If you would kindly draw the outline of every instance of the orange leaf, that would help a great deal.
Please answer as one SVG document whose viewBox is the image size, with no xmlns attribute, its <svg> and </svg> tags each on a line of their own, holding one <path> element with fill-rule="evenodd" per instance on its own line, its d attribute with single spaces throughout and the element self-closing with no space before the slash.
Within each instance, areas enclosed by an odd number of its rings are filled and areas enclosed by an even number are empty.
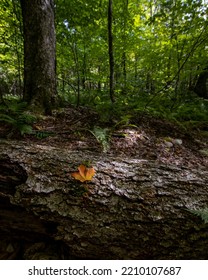
<svg viewBox="0 0 208 280">
<path fill-rule="evenodd" d="M 82 177 L 79 173 L 80 172 L 75 172 L 71 174 L 75 179 L 81 181 L 82 182 L 86 181 L 85 178 Z"/>
<path fill-rule="evenodd" d="M 93 176 L 95 175 L 95 171 L 93 167 L 91 168 L 87 168 L 86 166 L 82 165 L 81 164 L 78 168 L 79 172 L 75 172 L 71 174 L 75 179 L 81 181 L 79 182 L 91 181 Z"/>
<path fill-rule="evenodd" d="M 81 165 L 78 167 L 79 173 L 81 176 L 81 177 L 85 178 L 85 174 L 87 170 L 87 167 L 85 165 Z"/>
</svg>

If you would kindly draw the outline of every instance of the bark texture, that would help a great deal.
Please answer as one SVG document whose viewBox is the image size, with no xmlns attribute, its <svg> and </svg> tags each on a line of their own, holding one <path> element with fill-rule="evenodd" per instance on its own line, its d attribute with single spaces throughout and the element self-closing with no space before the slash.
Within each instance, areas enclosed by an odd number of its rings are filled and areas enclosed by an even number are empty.
<svg viewBox="0 0 208 280">
<path fill-rule="evenodd" d="M 23 19 L 24 43 L 24 100 L 28 102 L 37 111 L 50 114 L 51 110 L 52 102 L 55 98 L 56 92 L 55 57 L 55 37 L 54 14 L 54 5 L 53 0 L 21 0 L 22 15 Z"/>
<path fill-rule="evenodd" d="M 194 91 L 198 96 L 204 98 L 204 99 L 208 99 L 208 87 L 207 83 L 208 77 L 208 68 L 206 68 L 203 70 L 204 71 L 200 73 L 198 77 L 197 82 L 195 86 Z"/>
<path fill-rule="evenodd" d="M 110 97 L 112 103 L 116 102 L 115 101 L 114 92 L 114 59 L 113 42 L 113 33 L 112 29 L 113 21 L 113 4 L 112 0 L 109 0 L 108 3 L 108 43 L 109 61 L 109 79 Z"/>
<path fill-rule="evenodd" d="M 61 242 L 68 254 L 76 258 L 87 259 L 208 259 L 208 226 L 198 217 L 187 210 L 208 207 L 208 170 L 191 170 L 174 166 L 168 166 L 152 161 L 143 160 L 138 158 L 114 158 L 106 154 L 95 154 L 89 151 L 73 151 L 35 144 L 9 142 L 3 141 L 1 147 L 0 166 L 0 175 L 1 221 L 0 226 L 1 234 L 24 236 L 30 236 L 36 240 L 52 240 Z M 96 170 L 96 174 L 92 181 L 87 183 L 81 183 L 70 176 L 84 160 L 90 160 Z M 28 258 L 26 251 L 24 258 Z"/>
</svg>

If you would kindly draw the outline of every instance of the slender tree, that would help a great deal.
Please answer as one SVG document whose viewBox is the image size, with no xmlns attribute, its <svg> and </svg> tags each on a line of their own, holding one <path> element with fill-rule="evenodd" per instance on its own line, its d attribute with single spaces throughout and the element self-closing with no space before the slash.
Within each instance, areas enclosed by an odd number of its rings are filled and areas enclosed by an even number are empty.
<svg viewBox="0 0 208 280">
<path fill-rule="evenodd" d="M 112 0 L 109 0 L 108 7 L 108 42 L 109 60 L 109 66 L 110 74 L 109 78 L 110 88 L 110 98 L 113 104 L 115 102 L 114 91 L 114 60 L 113 43 L 113 34 L 112 29 L 113 13 L 112 4 Z"/>
<path fill-rule="evenodd" d="M 23 98 L 30 104 L 31 108 L 42 113 L 51 114 L 52 101 L 54 100 L 56 92 L 55 56 L 55 38 L 54 15 L 54 5 L 53 0 L 21 0 L 21 5 L 23 22 L 24 44 L 24 91 Z"/>
</svg>

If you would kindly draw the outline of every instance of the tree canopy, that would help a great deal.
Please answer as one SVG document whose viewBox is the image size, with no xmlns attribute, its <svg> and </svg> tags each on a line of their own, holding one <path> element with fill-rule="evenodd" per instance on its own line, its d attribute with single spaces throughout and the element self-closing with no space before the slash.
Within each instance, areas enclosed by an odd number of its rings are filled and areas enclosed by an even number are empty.
<svg viewBox="0 0 208 280">
<path fill-rule="evenodd" d="M 207 26 L 208 22 L 207 17 L 208 8 L 205 0 L 143 0 L 139 1 L 133 0 L 114 0 L 110 1 L 104 0 L 71 1 L 55 0 L 55 7 L 57 92 L 63 103 L 92 106 L 103 113 L 118 109 L 133 108 L 138 111 L 146 110 L 147 112 L 172 116 L 177 112 L 183 119 L 183 110 L 187 116 L 187 110 L 193 113 L 192 102 L 194 107 L 200 107 L 197 117 L 203 117 L 203 111 L 207 116 L 207 106 L 208 90 L 206 86 L 208 61 L 207 54 L 208 32 Z M 16 0 L 3 0 L 0 9 L 1 62 L 0 71 L 1 87 L 4 95 L 9 94 L 22 96 L 24 59 L 23 48 L 23 28 L 20 1 Z M 109 37 L 109 7 L 111 1 L 111 33 Z M 188 100 L 190 108 L 185 110 Z M 113 97 L 111 81 L 113 77 Z M 109 52 L 109 44 L 113 45 Z M 116 103 L 112 106 L 112 99 Z"/>
</svg>

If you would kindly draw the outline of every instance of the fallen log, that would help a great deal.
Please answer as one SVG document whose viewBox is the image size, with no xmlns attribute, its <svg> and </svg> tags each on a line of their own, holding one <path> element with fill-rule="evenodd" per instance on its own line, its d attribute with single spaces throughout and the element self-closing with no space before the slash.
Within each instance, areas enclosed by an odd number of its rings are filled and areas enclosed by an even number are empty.
<svg viewBox="0 0 208 280">
<path fill-rule="evenodd" d="M 129 158 L 113 157 L 109 154 L 102 153 L 98 154 L 85 150 L 72 151 L 67 149 L 41 145 L 34 143 L 28 144 L 23 142 L 7 141 L 1 141 L 0 166 L 0 183 L 1 215 L 0 235 L 19 239 L 23 236 L 33 242 L 44 242 L 50 239 L 53 243 L 60 242 L 64 248 L 56 258 L 60 258 L 65 250 L 67 258 L 88 259 L 208 259 L 208 225 L 199 217 L 194 215 L 189 210 L 206 208 L 208 204 L 208 171 L 204 169 L 192 169 L 162 164 L 155 161 L 144 160 L 137 158 Z M 85 161 L 90 161 L 97 172 L 92 181 L 82 183 L 71 176 L 72 172 L 76 171 L 78 166 Z M 23 258 L 37 258 L 37 254 L 32 257 L 23 251 Z"/>
</svg>

